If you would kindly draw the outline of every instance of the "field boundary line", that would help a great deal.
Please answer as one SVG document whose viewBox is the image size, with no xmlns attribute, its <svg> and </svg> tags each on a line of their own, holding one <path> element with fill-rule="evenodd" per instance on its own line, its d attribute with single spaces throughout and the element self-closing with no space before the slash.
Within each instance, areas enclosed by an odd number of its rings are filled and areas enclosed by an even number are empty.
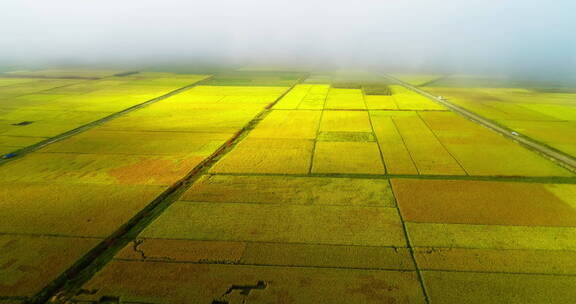
<svg viewBox="0 0 576 304">
<path fill-rule="evenodd" d="M 367 174 L 345 173 L 321 173 L 299 174 L 277 173 L 251 173 L 214 172 L 207 174 L 213 176 L 255 176 L 264 177 L 268 176 L 275 177 L 309 177 L 332 178 L 347 178 L 370 179 L 384 179 L 399 178 L 412 179 L 435 180 L 458 180 L 481 181 L 504 182 L 548 183 L 549 184 L 576 184 L 576 177 L 556 176 L 504 176 L 460 175 L 442 175 L 420 174 Z"/>
<path fill-rule="evenodd" d="M 400 206 L 396 198 L 396 194 L 389 179 L 387 182 L 394 198 L 394 202 L 396 206 L 395 208 L 398 213 L 398 216 L 401 222 L 402 228 L 411 259 L 414 265 L 418 281 L 422 291 L 424 298 L 426 304 L 430 303 L 429 297 L 423 277 L 416 258 L 415 252 L 415 248 L 412 244 L 408 230 L 406 224 L 406 222 L 401 211 Z"/>
<path fill-rule="evenodd" d="M 112 260 L 117 253 L 136 238 L 146 227 L 176 201 L 197 180 L 229 152 L 263 119 L 271 112 L 271 108 L 297 85 L 308 76 L 304 75 L 299 79 L 276 99 L 266 106 L 238 131 L 214 152 L 191 170 L 182 178 L 170 186 L 119 228 L 90 250 L 33 297 L 27 303 L 39 304 L 48 303 L 65 303 L 75 295 L 75 291 L 79 289 L 101 269 Z"/>
<path fill-rule="evenodd" d="M 469 174 L 465 168 L 457 158 L 453 154 L 444 143 L 440 139 L 436 133 L 432 128 L 428 122 L 424 119 L 422 117 L 418 111 L 415 111 L 418 117 L 429 130 L 437 141 L 443 148 L 454 160 L 464 172 L 466 176 L 467 175 L 470 175 Z"/>
<path fill-rule="evenodd" d="M 321 132 L 320 131 L 324 115 L 324 112 L 328 97 L 329 93 L 332 88 L 329 86 L 325 96 L 322 108 L 320 111 L 320 116 L 317 128 L 316 129 L 316 135 L 313 141 L 313 145 L 310 158 L 310 164 L 308 170 L 308 174 L 311 174 L 313 169 L 314 160 L 316 151 L 316 147 L 318 142 L 318 138 Z M 310 91 L 312 87 L 312 85 L 309 90 Z"/>
<path fill-rule="evenodd" d="M 437 96 L 432 95 L 432 94 L 410 84 L 388 75 L 384 75 L 389 79 L 405 87 L 442 105 L 472 121 L 502 135 L 507 138 L 512 140 L 550 160 L 564 168 L 576 174 L 576 158 L 527 136 L 520 134 L 515 131 L 490 120 Z"/>
<path fill-rule="evenodd" d="M 0 159 L 0 166 L 33 152 L 51 144 L 65 139 L 93 128 L 102 124 L 120 117 L 132 112 L 168 98 L 190 89 L 213 77 L 214 76 L 210 76 L 201 80 L 177 89 L 139 104 L 137 104 L 106 116 L 88 123 L 76 128 L 46 139 L 35 144 L 30 145 L 6 154 L 2 155 Z"/>
<path fill-rule="evenodd" d="M 384 173 L 388 173 L 388 169 L 386 164 L 385 161 L 384 155 L 379 141 L 375 131 L 373 121 L 372 123 L 372 118 L 370 110 L 368 108 L 365 97 L 364 91 L 362 89 L 362 100 L 366 109 L 368 116 L 368 118 L 372 132 L 380 155 L 380 159 L 382 163 L 384 169 Z"/>
</svg>

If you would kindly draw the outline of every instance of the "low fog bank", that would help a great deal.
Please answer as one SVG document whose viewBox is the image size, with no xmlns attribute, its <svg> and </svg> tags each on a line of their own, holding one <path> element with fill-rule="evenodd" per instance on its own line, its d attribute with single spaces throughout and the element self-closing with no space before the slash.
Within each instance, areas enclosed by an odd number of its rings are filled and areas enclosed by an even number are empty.
<svg viewBox="0 0 576 304">
<path fill-rule="evenodd" d="M 569 1 L 472 0 L 464 1 L 442 0 L 372 1 L 367 0 L 349 1 L 265 1 L 261 0 L 229 1 L 123 0 L 78 1 L 72 0 L 4 0 L 0 5 L 0 65 L 36 66 L 52 64 L 150 66 L 186 64 L 199 61 L 205 65 L 286 65 L 336 67 L 366 67 L 375 69 L 453 73 L 504 73 L 526 77 L 576 77 L 576 41 L 573 37 L 576 27 L 573 16 L 576 6 Z"/>
</svg>

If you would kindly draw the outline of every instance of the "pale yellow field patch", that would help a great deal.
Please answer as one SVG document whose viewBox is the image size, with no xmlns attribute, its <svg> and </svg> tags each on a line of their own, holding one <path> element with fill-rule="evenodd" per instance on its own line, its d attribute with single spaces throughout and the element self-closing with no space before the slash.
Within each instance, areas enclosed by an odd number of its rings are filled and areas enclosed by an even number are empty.
<svg viewBox="0 0 576 304">
<path fill-rule="evenodd" d="M 337 173 L 376 174 L 384 174 L 385 170 L 381 158 L 380 152 L 376 143 L 372 142 L 317 142 L 316 144 L 312 169 L 312 173 Z"/>
</svg>

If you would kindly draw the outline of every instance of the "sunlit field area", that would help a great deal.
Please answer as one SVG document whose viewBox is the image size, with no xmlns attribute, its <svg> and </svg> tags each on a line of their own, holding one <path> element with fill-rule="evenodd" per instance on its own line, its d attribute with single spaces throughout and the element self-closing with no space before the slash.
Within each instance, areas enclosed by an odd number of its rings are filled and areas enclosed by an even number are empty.
<svg viewBox="0 0 576 304">
<path fill-rule="evenodd" d="M 4 72 L 0 77 L 0 304 L 25 303 L 571 303 L 576 296 L 576 169 L 569 160 L 576 156 L 576 92 L 574 87 L 547 87 L 476 76 L 376 72 L 360 70 L 324 70 L 274 71 L 246 69 L 189 74 L 157 71 L 53 69 Z M 453 109 L 452 104 L 516 133 L 500 132 Z M 517 135 L 527 139 L 531 146 L 515 139 Z M 558 159 L 550 151 L 566 156 Z"/>
<path fill-rule="evenodd" d="M 515 82 L 505 79 L 499 81 L 495 79 L 456 75 L 425 84 L 425 89 L 435 94 L 444 96 L 457 105 L 490 119 L 519 133 L 523 134 L 551 147 L 576 157 L 576 141 L 574 137 L 576 133 L 576 88 L 572 86 L 548 86 L 537 83 L 529 83 Z"/>
</svg>

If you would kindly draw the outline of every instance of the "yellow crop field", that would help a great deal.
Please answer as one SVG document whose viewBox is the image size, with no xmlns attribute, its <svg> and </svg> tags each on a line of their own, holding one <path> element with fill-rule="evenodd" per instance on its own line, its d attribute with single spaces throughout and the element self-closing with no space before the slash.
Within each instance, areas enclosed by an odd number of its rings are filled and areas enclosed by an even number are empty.
<svg viewBox="0 0 576 304">
<path fill-rule="evenodd" d="M 504 83 L 480 76 L 481 84 L 462 84 L 460 77 L 425 74 L 400 75 L 403 86 L 380 70 L 332 69 L 329 65 L 264 68 L 189 63 L 167 68 L 174 72 L 150 72 L 53 68 L 7 75 L 8 66 L 0 66 L 0 256 L 9 262 L 0 264 L 0 303 L 41 302 L 102 302 L 149 303 L 389 303 L 537 303 L 544 302 L 571 303 L 576 272 L 576 179 L 567 160 L 555 159 L 542 145 L 576 155 L 576 90 L 563 84 L 524 86 L 522 78 Z M 450 102 L 542 143 L 538 153 L 517 142 L 526 138 L 500 131 L 484 119 L 467 119 L 468 114 L 429 99 L 415 85 Z M 91 258 L 104 263 L 93 269 Z M 149 71 L 163 70 L 150 64 Z"/>
<path fill-rule="evenodd" d="M 365 109 L 366 107 L 362 90 L 358 89 L 342 89 L 332 88 L 329 92 L 326 101 L 325 109 Z"/>
<path fill-rule="evenodd" d="M 308 173 L 313 146 L 313 141 L 309 140 L 295 139 L 257 139 L 254 138 L 242 140 L 233 150 L 211 168 L 211 172 L 226 173 L 282 173 L 303 174 Z"/>
<path fill-rule="evenodd" d="M 302 109 L 319 110 L 324 109 L 325 104 L 328 93 L 330 89 L 330 85 L 311 85 L 310 89 L 306 95 L 302 100 L 297 109 Z"/>
<path fill-rule="evenodd" d="M 370 110 L 397 110 L 398 106 L 395 101 L 394 97 L 390 96 L 382 95 L 365 95 L 364 97 L 366 104 L 366 108 Z"/>
<path fill-rule="evenodd" d="M 559 150 L 567 153 L 571 155 L 576 155 L 576 143 L 574 140 L 574 134 L 576 134 L 576 122 L 570 121 L 533 121 L 511 120 L 500 120 L 497 121 L 515 130 L 521 134 L 534 138 Z"/>
<path fill-rule="evenodd" d="M 393 93 L 392 97 L 393 97 L 397 105 L 398 109 L 405 110 L 446 110 L 445 107 L 417 93 L 403 87 L 399 85 L 390 85 L 390 89 L 391 89 Z"/>
<path fill-rule="evenodd" d="M 312 168 L 312 173 L 335 173 L 380 174 L 384 174 L 385 170 L 381 160 L 380 152 L 376 143 L 372 142 L 317 142 L 316 144 Z"/>
<path fill-rule="evenodd" d="M 95 129 L 70 138 L 66 140 L 49 146 L 41 150 L 42 152 L 59 153 L 89 153 L 147 155 L 184 155 L 191 154 L 207 157 L 234 135 L 230 133 L 164 132 L 136 131 L 107 131 Z"/>
<path fill-rule="evenodd" d="M 396 207 L 390 186 L 387 180 L 381 180 L 350 178 L 308 177 L 280 176 L 245 176 L 205 175 L 198 181 L 182 196 L 181 200 L 199 202 L 256 203 L 277 204 L 332 205 Z"/>
<path fill-rule="evenodd" d="M 372 128 L 368 112 L 362 111 L 324 111 L 320 126 L 320 131 L 325 132 L 372 132 Z"/>
<path fill-rule="evenodd" d="M 312 86 L 313 85 L 302 84 L 297 85 L 280 100 L 274 107 L 274 109 L 297 109 L 298 107 L 309 92 Z"/>
<path fill-rule="evenodd" d="M 438 138 L 466 170 L 470 175 L 503 175 L 526 176 L 565 176 L 571 174 L 562 168 L 517 144 L 503 137 L 454 114 L 449 112 L 426 112 L 419 115 L 427 123 Z"/>
<path fill-rule="evenodd" d="M 91 80 L 67 80 L 37 79 L 33 82 L 13 82 L 12 85 L 0 86 L 0 120 L 5 120 L 9 124 L 0 128 L 0 134 L 7 136 L 29 137 L 33 138 L 44 137 L 53 137 L 132 106 L 165 94 L 182 86 L 191 84 L 205 78 L 205 75 L 190 75 L 171 78 L 172 74 L 163 74 L 149 73 L 136 78 L 126 77 L 113 77 L 113 79 Z M 168 77 L 169 81 L 158 84 L 144 84 L 138 83 L 139 79 L 150 81 L 159 81 L 163 77 Z M 10 97 L 10 89 L 17 89 L 21 96 Z M 58 71 L 45 71 L 46 75 L 59 74 Z M 29 85 L 24 87 L 25 91 L 17 88 L 23 85 Z M 32 92 L 29 88 L 34 88 L 37 92 Z M 103 71 L 95 71 L 97 75 Z M 69 71 L 70 74 L 78 71 Z M 44 73 L 42 70 L 36 73 Z M 34 143 L 40 140 L 30 141 Z"/>
<path fill-rule="evenodd" d="M 177 202 L 144 230 L 142 236 L 148 238 L 166 238 L 200 240 L 272 242 L 303 243 L 343 245 L 392 246 L 406 246 L 401 221 L 395 208 L 359 206 L 323 206 L 229 203 Z"/>
<path fill-rule="evenodd" d="M 464 108 L 508 127 L 517 132 L 549 145 L 572 156 L 576 155 L 576 145 L 570 135 L 574 132 L 573 122 L 576 118 L 576 94 L 570 93 L 550 93 L 533 90 L 513 88 L 461 88 L 427 87 L 426 90 L 438 95 L 444 95 L 452 102 Z"/>
<path fill-rule="evenodd" d="M 164 155 L 148 156 L 144 155 L 86 154 L 64 153 L 34 153 L 24 158 L 16 160 L 3 166 L 0 176 L 0 182 L 39 182 L 72 183 L 115 184 L 133 185 L 137 184 L 152 185 L 170 185 L 178 180 L 202 161 L 204 157 L 193 155 L 181 155 L 173 156 Z"/>
<path fill-rule="evenodd" d="M 409 152 L 420 174 L 447 175 L 465 175 L 466 173 L 460 165 L 446 149 L 427 126 L 420 118 L 417 113 L 413 112 L 409 115 L 394 115 L 392 118 L 398 131 L 402 137 L 405 145 Z"/>
<path fill-rule="evenodd" d="M 453 224 L 435 223 L 416 223 L 406 222 L 407 230 L 410 238 L 416 247 L 473 248 L 503 249 L 548 250 L 576 250 L 576 227 L 558 227 L 487 225 Z"/>
<path fill-rule="evenodd" d="M 387 171 L 390 174 L 418 174 L 418 171 L 406 146 L 402 137 L 396 127 L 393 116 L 390 112 L 378 111 L 371 111 L 370 114 L 375 134 L 383 156 Z"/>
<path fill-rule="evenodd" d="M 55 234 L 97 237 L 105 237 L 114 232 L 117 228 L 145 206 L 167 187 L 161 186 L 133 185 L 116 185 L 48 183 L 13 182 L 3 183 L 0 189 L 0 197 L 2 201 L 0 211 L 4 217 L 0 224 L 0 230 L 6 233 Z M 114 210 L 114 212 L 102 212 L 102 210 Z M 69 218 L 69 214 L 75 214 L 74 218 Z M 45 208 L 48 204 L 52 208 Z M 29 224 L 34 221 L 34 225 Z"/>
<path fill-rule="evenodd" d="M 315 139 L 320 122 L 321 112 L 317 111 L 299 110 L 275 110 L 270 113 L 249 135 L 250 138 L 275 138 L 279 139 L 283 138 L 302 139 Z"/>
<path fill-rule="evenodd" d="M 35 294 L 61 274 L 62 269 L 66 269 L 98 243 L 98 239 L 92 238 L 45 236 L 5 234 L 0 236 L 0 247 L 8 249 L 3 252 L 3 258 L 13 262 L 14 267 L 3 271 L 3 278 L 11 278 L 15 284 L 4 284 L 0 285 L 0 294 L 6 295 L 7 294 L 23 297 Z M 22 275 L 23 272 L 18 269 L 27 269 L 27 275 Z"/>
</svg>

